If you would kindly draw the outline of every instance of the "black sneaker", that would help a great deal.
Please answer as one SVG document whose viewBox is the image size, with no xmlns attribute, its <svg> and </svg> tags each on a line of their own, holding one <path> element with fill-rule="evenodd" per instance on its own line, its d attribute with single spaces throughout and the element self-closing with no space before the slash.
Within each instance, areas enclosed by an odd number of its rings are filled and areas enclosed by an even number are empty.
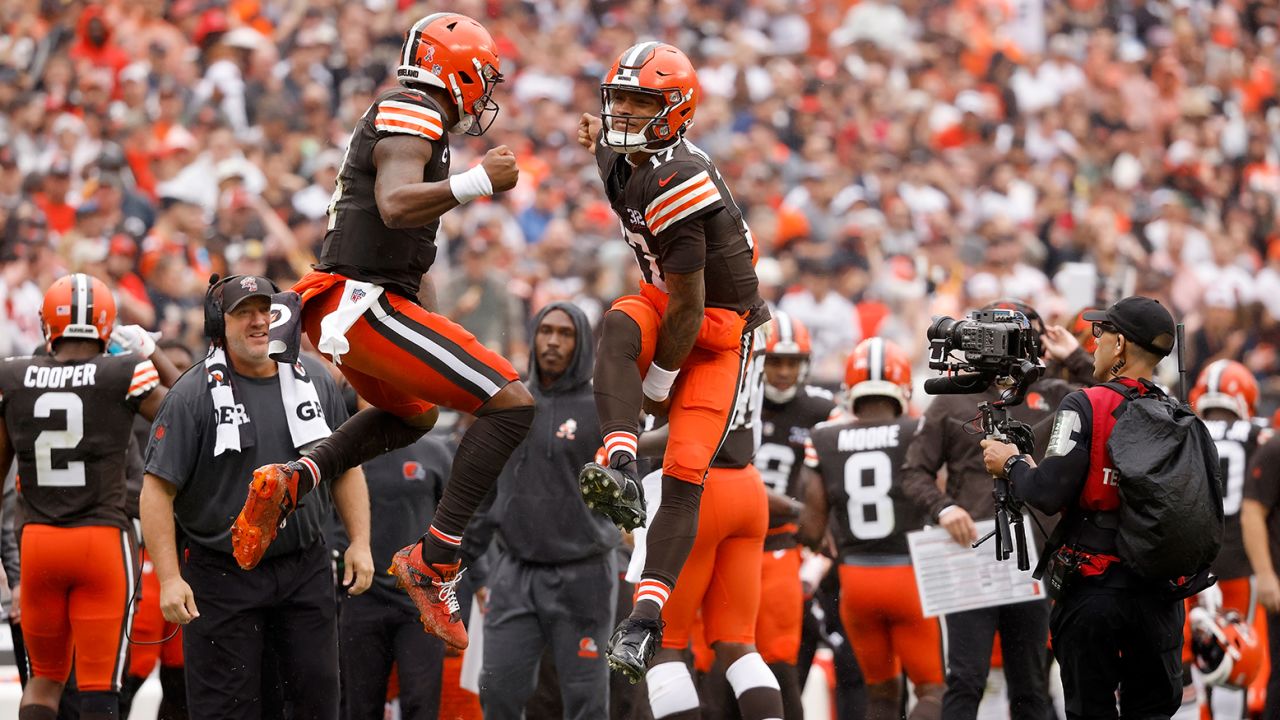
<svg viewBox="0 0 1280 720">
<path fill-rule="evenodd" d="M 593 462 L 584 466 L 579 475 L 580 490 L 587 505 L 612 520 L 621 530 L 629 532 L 646 524 L 646 512 L 642 489 L 630 470 L 634 464 L 629 462 L 618 468 L 606 467 Z"/>
<path fill-rule="evenodd" d="M 649 663 L 661 645 L 664 623 L 660 620 L 644 618 L 628 617 L 621 622 L 615 630 L 608 645 L 607 660 L 611 669 L 622 673 L 634 685 L 645 677 Z"/>
</svg>

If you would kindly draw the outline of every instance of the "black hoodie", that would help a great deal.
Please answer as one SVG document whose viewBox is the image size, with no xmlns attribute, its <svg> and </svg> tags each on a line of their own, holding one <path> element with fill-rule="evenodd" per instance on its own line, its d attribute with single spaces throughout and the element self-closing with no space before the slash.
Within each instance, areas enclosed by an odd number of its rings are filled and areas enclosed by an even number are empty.
<svg viewBox="0 0 1280 720">
<path fill-rule="evenodd" d="M 487 513 L 487 523 L 501 534 L 506 552 L 526 562 L 553 564 L 572 562 L 609 552 L 619 545 L 619 531 L 611 521 L 585 507 L 576 478 L 581 467 L 592 460 L 602 441 L 591 381 L 594 364 L 594 339 L 586 314 L 572 303 L 558 302 L 545 306 L 532 321 L 529 337 L 535 337 L 539 321 L 551 310 L 562 310 L 572 318 L 576 328 L 576 343 L 567 371 L 546 388 L 542 385 L 535 352 L 531 353 L 528 386 L 535 399 L 535 417 L 527 437 L 513 454 L 498 479 L 491 509 Z"/>
</svg>

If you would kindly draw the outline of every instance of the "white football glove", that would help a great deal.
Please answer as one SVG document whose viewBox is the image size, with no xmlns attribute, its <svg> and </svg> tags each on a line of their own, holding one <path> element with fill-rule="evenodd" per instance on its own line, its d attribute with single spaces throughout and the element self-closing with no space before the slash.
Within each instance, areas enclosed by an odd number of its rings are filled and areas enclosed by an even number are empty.
<svg viewBox="0 0 1280 720">
<path fill-rule="evenodd" d="M 150 358 L 156 350 L 156 342 L 162 335 L 158 332 L 152 333 L 147 331 L 139 325 L 125 325 L 114 328 L 111 337 L 111 341 L 126 351 L 136 354 L 144 358 Z"/>
</svg>

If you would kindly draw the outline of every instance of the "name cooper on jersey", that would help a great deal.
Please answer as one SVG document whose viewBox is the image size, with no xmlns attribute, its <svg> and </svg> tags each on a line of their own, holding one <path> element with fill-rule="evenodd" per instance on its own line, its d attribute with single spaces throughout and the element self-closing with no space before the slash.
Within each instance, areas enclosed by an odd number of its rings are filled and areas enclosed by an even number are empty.
<svg viewBox="0 0 1280 720">
<path fill-rule="evenodd" d="M 80 387 L 95 385 L 96 369 L 95 365 L 77 365 L 62 367 L 45 367 L 31 366 L 27 367 L 23 379 L 24 386 L 29 388 L 54 389 L 69 387 Z"/>
</svg>

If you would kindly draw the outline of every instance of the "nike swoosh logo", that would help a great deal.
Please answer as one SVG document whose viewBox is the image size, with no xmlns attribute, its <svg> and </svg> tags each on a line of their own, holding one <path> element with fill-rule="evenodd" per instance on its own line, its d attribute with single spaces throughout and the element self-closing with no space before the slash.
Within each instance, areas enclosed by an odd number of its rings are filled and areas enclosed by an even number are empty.
<svg viewBox="0 0 1280 720">
<path fill-rule="evenodd" d="M 659 187 L 665 187 L 679 172 L 674 172 L 666 178 L 658 181 Z"/>
</svg>

